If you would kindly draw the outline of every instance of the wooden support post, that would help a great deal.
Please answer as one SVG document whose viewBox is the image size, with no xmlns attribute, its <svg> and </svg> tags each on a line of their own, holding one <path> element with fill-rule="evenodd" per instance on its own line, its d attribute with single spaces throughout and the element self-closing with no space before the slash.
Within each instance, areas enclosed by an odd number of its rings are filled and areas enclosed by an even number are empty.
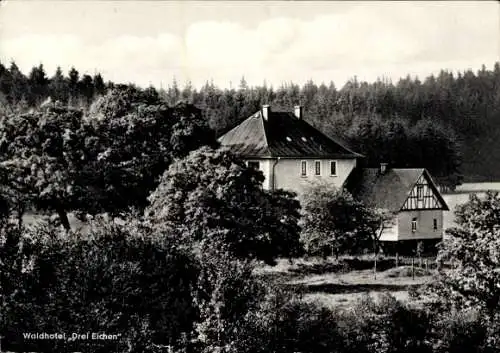
<svg viewBox="0 0 500 353">
<path fill-rule="evenodd" d="M 427 273 L 429 271 L 429 267 L 428 264 L 429 266 L 428 259 L 427 257 L 425 261 L 425 268 Z"/>
<path fill-rule="evenodd" d="M 414 262 L 414 257 L 412 256 L 411 266 L 412 272 L 412 278 L 414 281 L 415 277 Z"/>
<path fill-rule="evenodd" d="M 399 254 L 397 249 L 396 251 L 395 266 L 396 268 L 399 267 Z"/>
</svg>

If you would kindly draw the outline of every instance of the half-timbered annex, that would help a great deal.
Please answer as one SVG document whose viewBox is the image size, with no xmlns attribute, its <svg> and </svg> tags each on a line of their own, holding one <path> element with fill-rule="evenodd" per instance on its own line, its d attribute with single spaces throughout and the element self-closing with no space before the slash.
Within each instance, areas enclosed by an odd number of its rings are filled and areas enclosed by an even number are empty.
<svg viewBox="0 0 500 353">
<path fill-rule="evenodd" d="M 401 249 L 405 247 L 414 252 L 417 242 L 422 242 L 423 246 L 431 247 L 443 239 L 443 212 L 449 209 L 427 170 L 422 168 L 414 169 L 389 168 L 384 164 L 379 168 L 368 168 L 358 169 L 349 176 L 346 186 L 353 195 L 369 206 L 389 210 L 394 216 L 392 220 L 386 224 L 381 234 L 380 241 L 384 242 L 385 248 Z"/>
</svg>

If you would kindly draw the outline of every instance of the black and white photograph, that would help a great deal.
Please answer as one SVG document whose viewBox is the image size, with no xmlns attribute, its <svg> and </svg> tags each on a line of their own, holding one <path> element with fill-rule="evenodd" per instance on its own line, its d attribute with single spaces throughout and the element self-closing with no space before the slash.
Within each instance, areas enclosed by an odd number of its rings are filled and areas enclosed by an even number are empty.
<svg viewBox="0 0 500 353">
<path fill-rule="evenodd" d="M 0 353 L 500 353 L 500 1 L 280 1 L 0 0 Z"/>
</svg>

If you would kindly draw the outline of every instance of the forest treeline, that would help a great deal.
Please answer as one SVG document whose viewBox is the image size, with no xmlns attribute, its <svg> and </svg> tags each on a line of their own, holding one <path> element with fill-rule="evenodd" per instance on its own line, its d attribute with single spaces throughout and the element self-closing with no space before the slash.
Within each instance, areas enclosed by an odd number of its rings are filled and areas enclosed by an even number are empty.
<svg viewBox="0 0 500 353">
<path fill-rule="evenodd" d="M 371 83 L 361 82 L 354 78 L 338 89 L 333 82 L 320 84 L 310 81 L 301 86 L 293 83 L 287 83 L 275 88 L 266 84 L 254 87 L 249 86 L 243 77 L 237 87 L 221 89 L 209 81 L 198 90 L 188 83 L 181 87 L 175 80 L 165 89 L 146 88 L 153 94 L 157 95 L 172 106 L 181 101 L 191 103 L 200 108 L 213 129 L 219 135 L 256 111 L 264 104 L 271 104 L 273 109 L 289 109 L 298 104 L 303 106 L 306 120 L 327 134 L 342 138 L 358 151 L 365 155 L 364 165 L 375 166 L 382 162 L 387 162 L 396 167 L 427 167 L 440 184 L 451 188 L 464 181 L 491 181 L 500 179 L 500 170 L 494 167 L 500 163 L 500 123 L 500 62 L 496 62 L 491 70 L 483 66 L 477 71 L 468 70 L 456 73 L 443 70 L 436 76 L 431 75 L 423 79 L 408 76 L 396 82 L 381 79 Z M 65 75 L 60 68 L 50 77 L 41 64 L 32 68 L 28 75 L 23 74 L 13 61 L 8 67 L 0 63 L 0 88 L 2 105 L 12 110 L 24 110 L 38 105 L 48 97 L 66 104 L 86 108 L 99 96 L 117 85 L 111 81 L 105 82 L 101 74 L 81 74 L 74 67 Z"/>
</svg>

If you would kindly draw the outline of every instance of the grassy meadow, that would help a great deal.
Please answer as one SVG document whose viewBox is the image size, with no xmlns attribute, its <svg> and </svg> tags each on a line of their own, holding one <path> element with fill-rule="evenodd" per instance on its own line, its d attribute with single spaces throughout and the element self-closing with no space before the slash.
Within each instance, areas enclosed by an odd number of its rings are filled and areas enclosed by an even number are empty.
<svg viewBox="0 0 500 353">
<path fill-rule="evenodd" d="M 323 259 L 301 259 L 291 262 L 287 260 L 280 260 L 276 266 L 263 266 L 258 269 L 257 274 L 268 280 L 282 285 L 302 295 L 304 301 L 317 303 L 319 305 L 332 308 L 337 307 L 347 307 L 356 300 L 367 294 L 377 299 L 377 294 L 387 292 L 399 299 L 405 301 L 409 299 L 408 290 L 413 287 L 422 285 L 432 279 L 432 270 L 425 269 L 425 261 L 420 268 L 417 260 L 414 267 L 414 273 L 409 265 L 405 264 L 396 268 L 394 259 L 385 259 L 380 261 L 376 277 L 373 270 L 373 259 L 370 255 L 359 259 L 343 257 L 337 260 L 333 258 Z M 432 269 L 432 264 L 428 267 Z"/>
</svg>

